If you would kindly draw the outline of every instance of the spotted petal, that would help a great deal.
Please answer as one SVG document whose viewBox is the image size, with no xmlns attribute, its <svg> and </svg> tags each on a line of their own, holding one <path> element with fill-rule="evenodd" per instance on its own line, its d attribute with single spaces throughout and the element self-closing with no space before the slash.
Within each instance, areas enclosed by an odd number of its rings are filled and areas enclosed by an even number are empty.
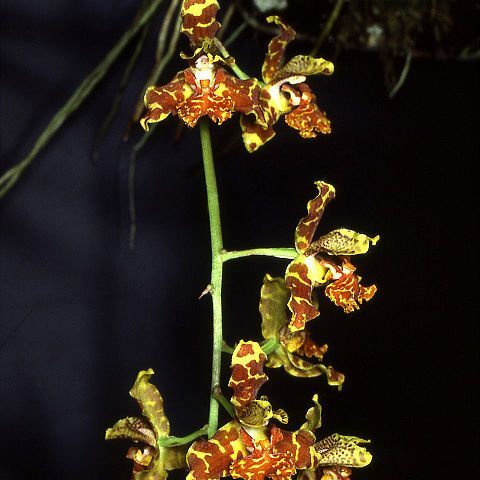
<svg viewBox="0 0 480 480">
<path fill-rule="evenodd" d="M 296 248 L 299 253 L 304 253 L 311 243 L 318 225 L 323 215 L 325 209 L 329 202 L 335 198 L 335 188 L 331 185 L 322 181 L 317 181 L 315 184 L 318 190 L 318 195 L 307 203 L 307 216 L 301 219 L 296 227 L 295 238 L 295 244 Z"/>
<path fill-rule="evenodd" d="M 297 88 L 301 90 L 301 95 L 299 105 L 290 112 L 285 115 L 285 122 L 291 127 L 299 131 L 300 136 L 303 138 L 313 138 L 317 136 L 317 133 L 327 134 L 331 133 L 331 126 L 330 122 L 324 113 L 319 108 L 316 103 L 316 96 L 314 95 L 306 84 L 300 84 Z"/>
<path fill-rule="evenodd" d="M 358 305 L 364 301 L 368 301 L 372 299 L 377 290 L 377 286 L 373 285 L 366 287 L 360 285 L 361 277 L 355 274 L 355 267 L 348 261 L 344 259 L 341 267 L 325 260 L 324 259 L 321 263 L 333 272 L 332 278 L 335 280 L 327 286 L 325 290 L 326 296 L 336 305 L 343 308 L 346 313 L 350 313 L 361 307 Z"/>
<path fill-rule="evenodd" d="M 317 453 L 313 447 L 315 440 L 315 435 L 310 431 L 305 429 L 301 429 L 293 432 L 282 430 L 282 440 L 276 444 L 276 448 L 277 452 L 286 454 L 287 453 L 292 454 L 295 461 L 295 467 L 300 470 L 314 467 L 316 461 Z"/>
<path fill-rule="evenodd" d="M 266 128 L 260 125 L 256 119 L 242 115 L 240 122 L 242 133 L 242 137 L 245 147 L 249 153 L 252 153 L 262 146 L 274 137 L 276 133 L 270 125 Z"/>
<path fill-rule="evenodd" d="M 201 46 L 205 40 L 212 40 L 220 27 L 219 23 L 216 19 L 216 15 L 220 7 L 217 0 L 183 0 L 181 15 L 182 19 L 181 30 L 189 39 L 192 46 L 197 47 Z"/>
<path fill-rule="evenodd" d="M 148 87 L 145 94 L 144 101 L 147 112 L 140 121 L 142 127 L 147 131 L 149 130 L 149 124 L 159 122 L 167 118 L 170 114 L 175 115 L 177 112 L 177 106 L 183 103 L 194 93 L 192 88 L 186 82 L 184 72 L 179 72 L 170 83 L 163 86 L 152 86 Z"/>
<path fill-rule="evenodd" d="M 323 439 L 313 446 L 318 454 L 316 466 L 337 465 L 347 467 L 363 467 L 368 465 L 372 459 L 372 455 L 363 447 L 358 444 L 370 443 L 371 441 L 352 436 L 345 436 L 337 434 L 333 434 Z"/>
<path fill-rule="evenodd" d="M 267 22 L 275 24 L 280 27 L 280 33 L 271 40 L 268 46 L 268 50 L 262 67 L 262 75 L 265 83 L 270 84 L 274 79 L 276 74 L 280 68 L 285 52 L 287 45 L 294 39 L 296 34 L 293 29 L 282 21 L 280 17 L 276 16 L 268 16 Z"/>
<path fill-rule="evenodd" d="M 236 407 L 243 407 L 255 399 L 260 388 L 268 379 L 263 371 L 263 367 L 267 357 L 258 343 L 251 341 L 246 342 L 241 340 L 233 352 L 231 367 L 232 371 L 229 383 L 229 387 L 233 390 L 233 395 L 231 399 L 232 404 Z"/>
<path fill-rule="evenodd" d="M 347 256 L 363 254 L 367 253 L 371 244 L 375 246 L 380 237 L 378 235 L 372 238 L 364 234 L 360 233 L 344 228 L 336 229 L 320 237 L 309 246 L 305 252 L 306 255 L 315 255 L 319 253 L 327 253 L 328 255 L 343 256 Z"/>
<path fill-rule="evenodd" d="M 316 58 L 304 55 L 296 55 L 275 73 L 273 80 L 276 81 L 293 76 L 306 76 L 319 74 L 326 75 L 330 75 L 334 72 L 334 67 L 333 63 L 322 58 Z"/>
<path fill-rule="evenodd" d="M 162 121 L 170 114 L 177 115 L 190 127 L 194 127 L 201 116 L 207 116 L 213 121 L 220 124 L 229 119 L 235 111 L 246 114 L 252 114 L 260 125 L 265 124 L 264 116 L 259 104 L 260 87 L 256 79 L 241 80 L 228 73 L 225 69 L 219 67 L 208 55 L 204 55 L 197 60 L 199 67 L 191 67 L 181 72 L 167 85 L 160 87 L 153 86 L 148 88 L 145 96 L 146 114 L 141 120 L 141 124 L 146 131 L 151 123 Z"/>
<path fill-rule="evenodd" d="M 328 269 L 319 261 L 314 256 L 308 257 L 301 254 L 292 261 L 288 266 L 286 271 L 285 280 L 286 287 L 290 290 L 290 299 L 287 304 L 289 309 L 292 313 L 292 318 L 289 327 L 291 332 L 299 331 L 304 329 L 307 322 L 315 318 L 319 315 L 319 311 L 312 302 L 312 296 L 313 288 L 318 285 L 326 282 L 329 274 Z"/>
<path fill-rule="evenodd" d="M 276 445 L 282 440 L 283 436 L 281 430 L 273 425 L 270 432 L 270 440 L 264 440 L 257 443 L 247 432 L 243 431 L 241 433 L 244 444 L 254 451 L 251 454 L 233 462 L 230 469 L 230 474 L 232 478 L 239 478 L 247 480 L 263 480 L 267 477 L 273 480 L 288 480 L 297 472 L 294 463 L 294 457 L 291 452 L 286 451 L 282 452 L 277 451 Z"/>
<path fill-rule="evenodd" d="M 190 471 L 187 476 L 187 480 L 216 480 L 229 475 L 230 466 L 233 461 L 247 455 L 247 451 L 240 438 L 241 425 L 235 420 L 219 429 L 211 439 L 207 440 L 203 439 L 195 441 L 189 449 L 187 453 L 187 461 Z"/>
</svg>

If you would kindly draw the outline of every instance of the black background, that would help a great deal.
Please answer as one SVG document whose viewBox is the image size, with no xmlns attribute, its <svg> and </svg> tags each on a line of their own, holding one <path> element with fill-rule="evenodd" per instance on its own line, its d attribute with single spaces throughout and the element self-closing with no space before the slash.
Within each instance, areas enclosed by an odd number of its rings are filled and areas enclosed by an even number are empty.
<svg viewBox="0 0 480 480">
<path fill-rule="evenodd" d="M 478 64 L 463 62 L 414 60 L 407 82 L 391 102 L 384 92 L 382 66 L 374 55 L 350 52 L 339 57 L 334 76 L 309 81 L 332 122 L 333 135 L 306 141 L 280 122 L 277 137 L 255 155 L 248 155 L 240 143 L 237 120 L 213 130 L 226 248 L 239 249 L 260 246 L 292 246 L 294 229 L 315 189 L 313 182 L 320 178 L 336 185 L 337 199 L 331 203 L 319 229 L 322 233 L 340 225 L 381 237 L 381 242 L 356 264 L 366 284 L 377 283 L 379 290 L 374 300 L 349 317 L 325 300 L 321 317 L 310 324 L 313 337 L 331 346 L 326 361 L 347 375 L 341 394 L 327 387 L 323 378 L 308 380 L 289 378 L 281 371 L 268 371 L 271 380 L 261 391 L 290 413 L 292 427 L 300 424 L 314 392 L 320 392 L 324 409 L 323 436 L 336 431 L 372 439 L 373 464 L 353 476 L 359 479 L 403 479 L 430 478 L 434 470 L 441 469 L 440 478 L 472 473 L 468 448 L 475 444 L 478 285 L 477 180 L 472 168 L 478 157 Z M 127 56 L 122 57 L 107 79 L 69 121 L 11 193 L 0 203 L 0 265 L 1 479 L 128 479 L 130 466 L 125 458 L 126 442 L 103 442 L 104 430 L 119 418 L 139 413 L 128 392 L 139 369 L 155 368 L 154 382 L 162 392 L 174 435 L 184 435 L 204 424 L 208 414 L 210 347 L 210 301 L 196 299 L 209 280 L 210 257 L 206 203 L 197 130 L 182 129 L 179 141 L 177 120 L 167 119 L 138 158 L 136 185 L 138 226 L 136 250 L 128 250 L 128 159 L 131 146 L 120 141 L 134 102 L 151 67 L 157 32 L 153 28 L 114 125 L 101 147 L 97 165 L 90 160 L 95 135 L 112 102 Z M 1 117 L 2 171 L 25 155 L 52 115 L 119 37 L 138 6 L 136 0 L 77 1 L 3 0 Z M 258 296 L 263 274 L 283 275 L 286 261 L 250 258 L 225 265 L 225 337 L 230 344 L 241 338 L 260 339 Z M 253 38 L 251 32 L 232 47 L 239 63 L 258 75 L 267 38 Z M 183 65 L 177 60 L 161 78 L 165 81 Z M 301 12 L 289 18 L 295 27 L 302 23 Z"/>
</svg>

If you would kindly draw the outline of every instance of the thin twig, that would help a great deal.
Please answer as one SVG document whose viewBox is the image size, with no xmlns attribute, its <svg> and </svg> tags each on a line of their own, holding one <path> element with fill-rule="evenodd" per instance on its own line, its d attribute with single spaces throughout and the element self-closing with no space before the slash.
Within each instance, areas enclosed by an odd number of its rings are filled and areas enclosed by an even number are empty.
<svg viewBox="0 0 480 480">
<path fill-rule="evenodd" d="M 120 55 L 137 33 L 150 19 L 156 11 L 163 0 L 152 0 L 144 11 L 124 34 L 121 38 L 100 63 L 83 81 L 60 110 L 58 110 L 45 129 L 37 139 L 32 149 L 26 157 L 6 172 L 0 178 L 0 199 L 14 186 L 23 173 L 37 156 L 40 151 L 44 148 L 70 115 L 81 106 L 84 101 L 103 78 Z M 146 7 L 142 5 L 141 9 Z"/>
<path fill-rule="evenodd" d="M 144 133 L 139 141 L 133 147 L 129 158 L 128 171 L 128 193 L 129 215 L 129 247 L 131 251 L 135 248 L 137 224 L 136 219 L 135 185 L 136 162 L 138 154 L 152 135 L 159 123 L 156 123 L 150 127 L 149 131 Z"/>
<path fill-rule="evenodd" d="M 392 99 L 403 85 L 407 77 L 410 68 L 412 56 L 412 52 L 411 49 L 408 49 L 406 55 L 405 62 L 401 73 L 397 82 L 394 86 L 389 93 L 389 98 Z"/>
<path fill-rule="evenodd" d="M 243 31 L 248 26 L 246 22 L 242 22 L 223 43 L 225 47 L 227 47 L 233 43 Z"/>
<path fill-rule="evenodd" d="M 121 80 L 115 97 L 110 110 L 101 126 L 93 147 L 92 154 L 93 160 L 97 162 L 99 154 L 98 150 L 101 143 L 111 125 L 112 122 L 119 109 L 124 92 L 143 47 L 149 27 L 149 22 L 143 28 L 138 41 L 127 66 L 126 67 Z"/>
<path fill-rule="evenodd" d="M 337 0 L 323 29 L 314 46 L 311 52 L 311 56 L 316 56 L 318 53 L 321 47 L 330 34 L 335 23 L 340 13 L 342 7 L 344 3 L 344 0 Z"/>
<path fill-rule="evenodd" d="M 148 132 L 144 133 L 141 139 L 133 147 L 129 160 L 129 217 L 130 221 L 129 236 L 129 245 L 130 249 L 135 249 L 136 233 L 136 217 L 135 194 L 135 167 L 137 156 L 148 140 L 152 135 L 159 123 L 156 123 L 151 126 Z M 163 70 L 175 53 L 179 38 L 180 32 L 180 25 L 181 19 L 179 11 L 176 27 L 171 38 L 167 53 L 165 55 L 159 65 L 159 76 Z M 128 127 L 126 135 L 130 133 Z"/>
<path fill-rule="evenodd" d="M 228 29 L 230 23 L 234 13 L 236 9 L 236 5 L 232 2 L 228 7 L 222 19 L 221 26 L 215 37 L 221 40 Z"/>
</svg>

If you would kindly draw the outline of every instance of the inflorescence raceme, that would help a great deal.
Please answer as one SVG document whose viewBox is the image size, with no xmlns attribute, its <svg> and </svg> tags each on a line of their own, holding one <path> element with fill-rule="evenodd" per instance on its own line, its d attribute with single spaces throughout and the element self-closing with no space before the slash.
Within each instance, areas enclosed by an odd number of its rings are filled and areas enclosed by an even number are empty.
<svg viewBox="0 0 480 480">
<path fill-rule="evenodd" d="M 345 228 L 338 228 L 314 238 L 327 205 L 335 196 L 335 187 L 323 181 L 316 181 L 318 194 L 307 203 L 307 215 L 300 219 L 295 231 L 295 248 L 286 249 L 291 260 L 283 277 L 265 276 L 260 294 L 260 306 L 262 342 L 240 340 L 231 352 L 230 400 L 216 395 L 233 419 L 218 429 L 218 410 L 215 421 L 183 438 L 170 436 L 170 425 L 165 413 L 161 393 L 149 382 L 154 370 L 140 371 L 130 393 L 141 407 L 141 416 L 123 418 L 106 431 L 106 439 L 128 438 L 135 443 L 126 454 L 133 462 L 133 480 L 165 480 L 171 470 L 186 469 L 188 480 L 217 480 L 223 477 L 248 480 L 289 480 L 296 474 L 300 480 L 349 480 L 352 468 L 366 467 L 373 458 L 363 445 L 369 442 L 358 437 L 334 434 L 318 440 L 315 433 L 321 425 L 321 407 L 317 395 L 313 395 L 313 405 L 306 413 L 306 422 L 296 429 L 288 430 L 283 426 L 290 420 L 282 408 L 274 408 L 266 396 L 257 397 L 259 391 L 268 378 L 263 369 L 283 367 L 286 373 L 296 377 L 316 377 L 324 375 L 328 384 L 341 389 L 346 376 L 321 362 L 329 349 L 327 344 L 317 344 L 306 329 L 306 324 L 320 315 L 320 301 L 316 291 L 323 288 L 326 297 L 347 314 L 358 310 L 361 304 L 372 299 L 378 289 L 375 285 L 363 286 L 351 260 L 352 256 L 364 254 L 380 239 Z M 204 116 L 219 124 L 229 119 L 234 112 L 239 112 L 242 136 L 247 150 L 253 152 L 276 135 L 273 127 L 281 117 L 304 138 L 316 137 L 317 133 L 330 133 L 330 122 L 317 105 L 315 96 L 305 82 L 308 75 L 333 73 L 333 64 L 323 59 L 299 55 L 284 63 L 286 46 L 295 38 L 295 31 L 276 16 L 268 17 L 266 21 L 276 24 L 281 32 L 270 41 L 262 70 L 262 79 L 246 77 L 216 37 L 220 25 L 216 18 L 219 7 L 217 0 L 183 0 L 181 30 L 189 39 L 193 52 L 191 56 L 181 55 L 190 65 L 165 86 L 150 86 L 145 93 L 146 113 L 140 122 L 146 131 L 151 123 L 160 122 L 170 115 L 176 115 L 191 128 Z M 209 177 L 205 166 L 209 207 L 218 199 L 207 186 L 215 185 L 214 175 Z M 213 264 L 222 269 L 224 251 L 215 253 L 212 247 Z M 219 208 L 209 209 L 211 223 L 214 210 L 219 217 Z M 206 290 L 215 295 L 215 285 Z M 212 373 L 212 385 L 219 389 Z M 211 141 L 202 137 L 202 145 Z M 201 437 L 208 432 L 210 438 Z"/>
</svg>

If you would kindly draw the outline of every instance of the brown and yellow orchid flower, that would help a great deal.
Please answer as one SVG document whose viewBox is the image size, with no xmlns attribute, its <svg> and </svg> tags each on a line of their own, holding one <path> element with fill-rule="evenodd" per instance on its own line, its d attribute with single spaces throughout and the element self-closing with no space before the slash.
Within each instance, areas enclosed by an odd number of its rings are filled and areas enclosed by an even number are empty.
<svg viewBox="0 0 480 480">
<path fill-rule="evenodd" d="M 317 345 L 310 337 L 309 333 L 305 330 L 292 332 L 288 329 L 289 319 L 287 304 L 290 297 L 290 291 L 286 288 L 284 278 L 280 277 L 274 278 L 267 274 L 264 279 L 261 291 L 259 308 L 262 319 L 262 335 L 267 340 L 275 339 L 279 344 L 276 350 L 270 354 L 265 365 L 271 368 L 283 367 L 288 374 L 298 377 L 315 377 L 325 374 L 329 385 L 337 386 L 340 390 L 345 378 L 343 374 L 337 371 L 331 366 L 325 367 L 321 362 L 328 349 L 328 345 Z M 318 360 L 314 362 L 309 359 Z"/>
<path fill-rule="evenodd" d="M 284 452 L 278 452 L 276 446 L 283 438 L 283 434 L 279 428 L 273 425 L 270 430 L 270 439 L 265 439 L 257 441 L 253 438 L 244 429 L 240 433 L 243 442 L 250 454 L 240 459 L 234 460 L 230 467 L 230 476 L 235 479 L 239 478 L 246 480 L 263 480 L 267 477 L 273 480 L 289 480 L 296 473 L 295 460 L 292 453 L 288 451 Z"/>
<path fill-rule="evenodd" d="M 262 369 L 267 358 L 258 343 L 240 341 L 232 356 L 232 373 L 229 384 L 233 391 L 231 402 L 235 409 L 235 418 L 218 430 L 210 440 L 202 439 L 195 441 L 187 452 L 187 463 L 190 470 L 186 480 L 217 480 L 226 476 L 248 480 L 262 480 L 267 477 L 276 480 L 289 480 L 296 471 L 308 469 L 313 471 L 319 467 L 330 466 L 346 466 L 363 467 L 371 461 L 371 456 L 363 447 L 357 446 L 364 441 L 355 437 L 347 437 L 335 434 L 317 442 L 314 432 L 321 424 L 321 408 L 315 395 L 313 399 L 314 406 L 307 411 L 306 421 L 298 430 L 293 432 L 281 429 L 271 423 L 272 418 L 286 424 L 286 414 L 281 410 L 272 413 L 271 404 L 263 397 L 256 399 L 259 389 L 268 380 Z"/>
<path fill-rule="evenodd" d="M 137 446 L 129 448 L 126 456 L 133 461 L 133 467 L 132 480 L 165 480 L 170 470 L 186 467 L 185 448 L 181 447 L 162 447 L 157 444 L 158 440 L 168 436 L 170 431 L 169 421 L 164 412 L 163 399 L 156 387 L 149 382 L 150 378 L 153 374 L 153 369 L 139 372 L 136 381 L 129 393 L 138 403 L 142 411 L 142 417 L 128 417 L 120 420 L 107 430 L 105 436 L 106 440 L 117 439 L 129 439 L 137 443 L 141 443 L 142 447 Z"/>
<path fill-rule="evenodd" d="M 221 64 L 228 65 L 227 61 L 215 54 L 214 37 L 220 25 L 215 19 L 219 6 L 217 0 L 184 0 L 182 7 L 182 22 L 181 31 L 188 37 L 195 52 L 191 58 L 184 56 L 190 63 L 189 68 L 179 72 L 168 84 L 161 86 L 151 86 L 147 88 L 144 99 L 147 112 L 139 122 L 147 132 L 150 124 L 162 121 L 170 115 L 177 115 L 190 127 L 194 127 L 201 116 L 207 116 L 219 125 L 227 120 L 237 111 L 244 114 L 252 114 L 260 123 L 264 124 L 263 115 L 259 103 L 260 86 L 256 78 L 241 80 L 228 72 Z M 235 62 L 232 58 L 228 62 Z"/>
<path fill-rule="evenodd" d="M 326 287 L 325 293 L 336 305 L 342 307 L 346 313 L 350 313 L 359 308 L 359 304 L 372 298 L 377 290 L 375 285 L 365 287 L 360 284 L 361 278 L 354 273 L 355 267 L 349 262 L 349 256 L 363 254 L 369 250 L 370 244 L 375 245 L 379 239 L 379 236 L 372 237 L 344 228 L 335 229 L 313 241 L 313 237 L 327 205 L 335 196 L 334 186 L 320 180 L 316 184 L 319 194 L 307 204 L 308 215 L 299 221 L 295 234 L 295 244 L 298 255 L 287 267 L 285 279 L 286 285 L 290 292 L 290 299 L 287 304 L 293 316 L 289 325 L 290 332 L 296 332 L 304 329 L 306 322 L 315 318 L 319 315 L 319 311 L 312 301 L 312 292 L 315 287 L 334 281 Z"/>
<path fill-rule="evenodd" d="M 241 124 L 244 143 L 249 153 L 254 151 L 274 137 L 273 125 L 284 115 L 287 124 L 298 131 L 303 138 L 311 138 L 316 137 L 318 133 L 328 134 L 331 130 L 329 121 L 326 116 L 317 106 L 315 96 L 305 82 L 307 76 L 317 74 L 329 75 L 333 73 L 334 67 L 332 63 L 324 59 L 301 55 L 296 56 L 282 66 L 283 59 L 287 46 L 295 37 L 295 31 L 277 16 L 269 16 L 266 21 L 279 25 L 280 33 L 270 41 L 262 69 L 262 76 L 265 84 L 260 93 L 259 101 L 265 117 L 241 116 Z"/>
<path fill-rule="evenodd" d="M 263 442 L 268 441 L 268 424 L 273 417 L 286 424 L 287 418 L 286 413 L 282 410 L 273 411 L 271 404 L 265 397 L 256 398 L 260 388 L 269 379 L 262 370 L 267 357 L 258 343 L 250 341 L 246 342 L 241 340 L 232 354 L 231 373 L 229 385 L 233 392 L 231 402 L 235 410 L 235 419 L 219 429 L 210 440 L 196 440 L 187 452 L 187 462 L 190 470 L 187 480 L 216 480 L 222 477 L 231 475 L 232 462 L 248 456 L 252 442 Z M 245 443 L 247 436 L 254 439 Z"/>
</svg>

